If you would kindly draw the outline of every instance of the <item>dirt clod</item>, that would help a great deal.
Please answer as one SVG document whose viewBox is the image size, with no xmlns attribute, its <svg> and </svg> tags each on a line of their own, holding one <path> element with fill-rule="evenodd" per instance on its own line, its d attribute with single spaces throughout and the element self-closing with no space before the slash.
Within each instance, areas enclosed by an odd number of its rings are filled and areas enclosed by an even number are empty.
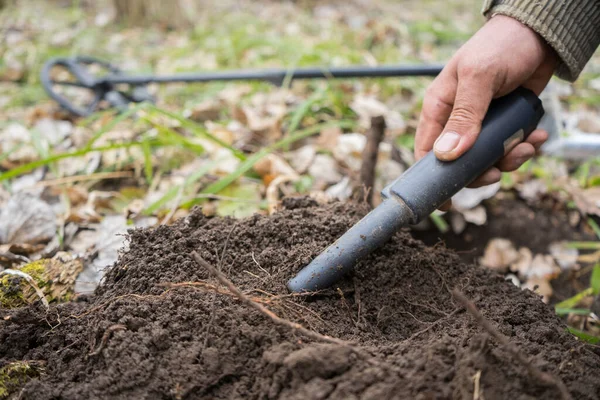
<svg viewBox="0 0 600 400">
<path fill-rule="evenodd" d="M 200 210 L 171 226 L 131 231 L 129 251 L 121 256 L 93 297 L 59 306 L 50 314 L 37 307 L 0 311 L 0 368 L 19 360 L 45 361 L 44 373 L 26 382 L 19 392 L 22 399 L 124 399 L 137 398 L 178 399 L 293 399 L 472 398 L 476 387 L 479 398 L 561 398 L 557 388 L 535 379 L 452 298 L 451 290 L 458 289 L 476 305 L 481 314 L 539 370 L 561 378 L 574 399 L 596 399 L 600 390 L 600 355 L 597 349 L 577 341 L 548 307 L 533 293 L 521 290 L 485 269 L 463 264 L 455 254 L 439 247 L 429 248 L 402 232 L 358 265 L 356 272 L 334 288 L 309 296 L 289 296 L 284 283 L 368 211 L 362 206 L 338 204 L 319 206 L 309 200 L 283 202 L 288 209 L 268 217 L 254 216 L 241 221 L 203 216 Z M 259 303 L 278 316 L 316 332 L 352 343 L 359 350 L 347 345 L 319 342 L 277 323 L 229 292 L 190 256 L 193 251 L 217 269 L 248 298 Z M 168 285 L 183 282 L 205 282 L 198 285 Z M 60 323 L 48 320 L 48 315 L 60 315 Z"/>
</svg>

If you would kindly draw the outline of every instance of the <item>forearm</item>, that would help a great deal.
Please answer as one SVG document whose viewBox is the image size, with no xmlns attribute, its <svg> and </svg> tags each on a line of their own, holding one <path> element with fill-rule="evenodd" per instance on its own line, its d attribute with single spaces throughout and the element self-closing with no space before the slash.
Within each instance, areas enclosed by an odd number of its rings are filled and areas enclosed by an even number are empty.
<svg viewBox="0 0 600 400">
<path fill-rule="evenodd" d="M 556 71 L 557 76 L 570 81 L 574 81 L 600 44 L 600 0 L 485 0 L 483 10 L 484 15 L 488 17 L 498 14 L 509 16 L 528 26 L 539 34 L 556 51 L 561 61 Z"/>
</svg>

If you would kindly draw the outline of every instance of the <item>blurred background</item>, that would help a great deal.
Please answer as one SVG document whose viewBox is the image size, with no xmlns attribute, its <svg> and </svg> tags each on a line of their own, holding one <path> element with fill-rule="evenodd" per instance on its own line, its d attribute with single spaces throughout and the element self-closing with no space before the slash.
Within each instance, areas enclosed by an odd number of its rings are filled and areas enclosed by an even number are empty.
<svg viewBox="0 0 600 400">
<path fill-rule="evenodd" d="M 379 203 L 379 190 L 411 165 L 415 130 L 425 88 L 431 77 L 293 81 L 285 80 L 280 87 L 267 82 L 220 82 L 149 85 L 144 96 L 150 100 L 126 107 L 125 113 L 99 104 L 100 111 L 79 118 L 60 108 L 47 94 L 40 81 L 43 64 L 55 57 L 92 56 L 107 61 L 126 73 L 167 75 L 176 73 L 229 71 L 233 69 L 442 64 L 484 23 L 480 1 L 460 0 L 233 1 L 83 0 L 2 0 L 0 8 L 0 269 L 21 269 L 43 282 L 59 280 L 48 271 L 62 271 L 63 285 L 42 285 L 50 299 L 61 300 L 75 293 L 90 293 L 127 243 L 123 234 L 130 228 L 171 224 L 199 205 L 205 215 L 242 217 L 275 212 L 284 196 L 310 196 L 317 204 L 337 199 L 365 201 L 363 164 L 373 118 L 383 117 L 386 127 L 378 151 L 371 203 Z M 539 292 L 582 335 L 597 335 L 594 296 L 600 289 L 600 158 L 600 57 L 597 53 L 575 84 L 554 79 L 543 97 L 548 114 L 543 124 L 552 136 L 543 154 L 513 173 L 506 174 L 500 184 L 461 192 L 449 213 L 437 213 L 411 232 L 431 245 L 445 245 L 456 249 L 466 262 L 475 262 L 506 275 L 516 284 Z M 73 86 L 63 93 L 74 102 L 89 103 L 90 92 Z M 70 79 L 68 72 L 59 68 L 51 70 L 51 79 Z M 95 74 L 105 73 L 102 68 L 90 69 Z"/>
</svg>

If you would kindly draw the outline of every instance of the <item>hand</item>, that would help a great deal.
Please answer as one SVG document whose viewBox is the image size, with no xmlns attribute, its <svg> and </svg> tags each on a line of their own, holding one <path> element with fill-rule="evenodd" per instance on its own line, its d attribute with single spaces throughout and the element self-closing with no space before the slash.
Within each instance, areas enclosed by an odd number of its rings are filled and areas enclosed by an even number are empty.
<svg viewBox="0 0 600 400">
<path fill-rule="evenodd" d="M 473 145 L 481 129 L 482 122 L 492 99 L 509 93 L 520 86 L 528 88 L 539 95 L 551 78 L 558 62 L 556 54 L 537 33 L 514 19 L 500 15 L 492 18 L 465 44 L 461 47 L 426 91 L 416 135 L 415 148 L 416 159 L 420 159 L 433 148 L 438 159 L 445 161 L 457 159 Z M 500 180 L 502 171 L 512 171 L 517 169 L 526 161 L 535 155 L 536 150 L 546 141 L 548 134 L 542 130 L 534 130 L 526 141 L 518 145 L 495 166 L 480 176 L 470 187 L 477 187 L 494 183 Z"/>
</svg>

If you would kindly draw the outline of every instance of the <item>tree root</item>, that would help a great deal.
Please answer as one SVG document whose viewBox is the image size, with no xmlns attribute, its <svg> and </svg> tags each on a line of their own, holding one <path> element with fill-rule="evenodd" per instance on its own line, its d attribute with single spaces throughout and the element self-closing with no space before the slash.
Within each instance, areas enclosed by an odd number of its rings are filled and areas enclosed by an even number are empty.
<svg viewBox="0 0 600 400">
<path fill-rule="evenodd" d="M 276 324 L 287 328 L 315 340 L 346 346 L 351 345 L 348 342 L 312 331 L 297 323 L 281 318 L 265 307 L 261 302 L 257 302 L 248 297 L 219 271 L 202 258 L 195 250 L 191 255 L 197 263 L 208 271 L 223 285 L 242 302 L 258 311 Z"/>
</svg>

